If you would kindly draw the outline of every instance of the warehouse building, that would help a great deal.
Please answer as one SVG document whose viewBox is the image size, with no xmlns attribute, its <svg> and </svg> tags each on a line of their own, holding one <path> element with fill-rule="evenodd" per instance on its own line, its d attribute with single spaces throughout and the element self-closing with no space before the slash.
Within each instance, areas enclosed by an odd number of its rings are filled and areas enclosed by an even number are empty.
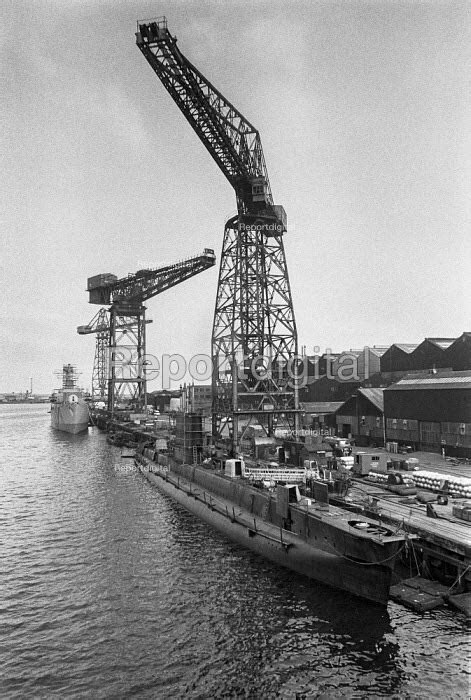
<svg viewBox="0 0 471 700">
<path fill-rule="evenodd" d="M 381 374 L 393 380 L 402 376 L 413 369 L 412 354 L 419 344 L 395 343 L 389 347 L 380 359 L 380 368 Z"/>
<path fill-rule="evenodd" d="M 409 375 L 384 390 L 384 412 L 386 420 L 386 440 L 410 445 L 417 450 L 439 452 L 444 450 L 447 456 L 471 457 L 471 370 L 452 372 L 442 371 L 429 374 Z"/>
<path fill-rule="evenodd" d="M 443 367 L 451 367 L 454 371 L 471 370 L 471 332 L 464 332 L 461 336 L 454 341 L 444 352 L 444 356 Z"/>
<path fill-rule="evenodd" d="M 299 390 L 299 397 L 300 401 L 309 403 L 318 402 L 342 402 L 352 395 L 360 385 L 360 381 L 341 381 L 325 376 L 310 382 Z"/>
<path fill-rule="evenodd" d="M 410 357 L 411 365 L 411 369 L 415 370 L 439 368 L 443 368 L 454 369 L 451 365 L 446 364 L 447 360 L 445 352 L 454 342 L 454 338 L 426 338 L 415 348 Z"/>
<path fill-rule="evenodd" d="M 306 369 L 305 368 L 306 375 L 316 380 L 324 376 L 333 377 L 333 367 L 334 363 L 340 355 L 340 353 L 333 353 L 329 352 L 322 355 L 311 355 L 313 356 L 305 355 L 303 358 Z"/>
<path fill-rule="evenodd" d="M 329 434 L 335 432 L 336 424 L 336 420 L 335 416 L 336 412 L 343 404 L 343 402 L 307 402 L 309 403 L 300 402 L 300 408 L 302 412 L 301 417 L 303 426 L 320 434 Z"/>
<path fill-rule="evenodd" d="M 363 446 L 373 445 L 377 446 L 384 445 L 384 411 L 383 388 L 358 388 L 355 394 L 345 401 L 336 413 L 337 435 L 348 438 L 353 438 L 356 444 Z"/>
<path fill-rule="evenodd" d="M 388 349 L 388 346 L 366 346 L 362 349 L 345 351 L 336 357 L 332 365 L 333 373 L 333 377 L 338 380 L 353 380 L 363 382 L 373 375 L 379 373 L 381 368 L 381 358 Z"/>
<path fill-rule="evenodd" d="M 471 370 L 471 333 L 466 332 L 457 338 L 426 338 L 419 344 L 394 344 L 384 352 L 380 360 L 380 370 L 383 377 L 390 381 L 397 381 L 409 372 L 422 370 L 439 369 L 454 371 Z"/>
</svg>

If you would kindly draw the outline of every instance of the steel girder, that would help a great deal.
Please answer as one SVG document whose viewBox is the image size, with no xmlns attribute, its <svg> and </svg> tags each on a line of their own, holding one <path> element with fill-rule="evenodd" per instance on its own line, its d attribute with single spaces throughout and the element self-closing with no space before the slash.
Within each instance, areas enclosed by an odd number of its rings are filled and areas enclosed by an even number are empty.
<svg viewBox="0 0 471 700">
<path fill-rule="evenodd" d="M 126 278 L 123 278 L 111 286 L 111 297 L 113 301 L 123 298 L 128 302 L 143 302 L 214 266 L 216 257 L 211 249 L 208 253 L 184 260 L 174 264 L 153 269 L 130 275 Z"/>
<path fill-rule="evenodd" d="M 146 383 L 145 370 L 143 362 L 146 345 L 145 340 L 145 312 L 146 308 L 142 305 L 126 308 L 117 304 L 110 307 L 110 325 L 108 355 L 109 359 L 108 392 L 108 409 L 112 414 L 121 404 L 125 407 L 133 407 L 141 410 L 145 402 L 146 390 Z"/>
<path fill-rule="evenodd" d="M 239 443 L 241 430 L 247 423 L 256 422 L 264 426 L 267 434 L 272 434 L 276 425 L 297 428 L 298 404 L 296 378 L 297 334 L 282 236 L 266 238 L 249 217 L 237 216 L 227 222 L 225 229 L 212 336 L 213 386 L 213 432 L 216 438 L 221 438 L 227 428 L 235 452 Z"/>
<path fill-rule="evenodd" d="M 267 196 L 269 203 L 273 203 L 267 171 L 259 133 L 255 128 L 200 72 L 178 49 L 176 38 L 171 36 L 164 17 L 154 22 L 138 24 L 136 44 L 210 154 L 237 193 L 239 206 L 245 211 L 247 203 L 246 197 L 251 181 L 254 177 L 263 177 L 267 184 Z"/>
<path fill-rule="evenodd" d="M 108 400 L 108 369 L 109 339 L 109 323 L 107 330 L 97 332 L 96 338 L 95 353 L 92 377 L 92 399 L 94 403 L 100 401 L 107 404 Z"/>
<path fill-rule="evenodd" d="M 139 304 L 214 266 L 216 258 L 213 249 L 205 249 L 204 253 L 172 264 L 150 269 L 144 269 L 110 283 L 108 282 L 102 286 L 94 288 L 93 292 L 100 291 L 100 300 L 94 303 L 106 304 L 124 301 L 129 304 Z"/>
</svg>

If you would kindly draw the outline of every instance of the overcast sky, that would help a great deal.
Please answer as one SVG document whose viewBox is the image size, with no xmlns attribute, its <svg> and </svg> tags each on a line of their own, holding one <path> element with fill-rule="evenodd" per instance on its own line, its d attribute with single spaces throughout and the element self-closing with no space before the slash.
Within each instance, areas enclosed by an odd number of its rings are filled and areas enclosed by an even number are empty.
<svg viewBox="0 0 471 700">
<path fill-rule="evenodd" d="M 90 387 L 95 337 L 76 335 L 76 326 L 87 323 L 100 308 L 87 303 L 86 278 L 103 271 L 122 275 L 190 256 L 212 246 L 220 256 L 224 222 L 235 210 L 234 193 L 135 45 L 136 19 L 165 14 L 182 51 L 260 131 L 275 201 L 285 206 L 290 224 L 285 243 L 300 344 L 338 351 L 366 345 L 421 341 L 426 336 L 454 337 L 471 328 L 470 159 L 471 3 L 457 0 L 400 2 L 389 0 L 230 2 L 144 2 L 120 0 L 3 0 L 1 13 L 2 119 L 1 226 L 2 331 L 0 391 L 24 391 L 32 375 L 34 392 L 50 392 L 57 381 L 52 373 L 68 361 L 78 365 L 84 386 Z M 209 353 L 217 279 L 216 267 L 149 301 L 148 351 L 160 357 L 164 353 Z"/>
</svg>

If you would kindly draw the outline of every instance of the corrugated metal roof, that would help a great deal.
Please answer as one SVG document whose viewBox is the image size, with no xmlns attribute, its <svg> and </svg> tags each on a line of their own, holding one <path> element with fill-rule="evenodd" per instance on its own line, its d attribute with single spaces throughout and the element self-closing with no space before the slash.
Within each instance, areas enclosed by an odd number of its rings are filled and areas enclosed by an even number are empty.
<svg viewBox="0 0 471 700">
<path fill-rule="evenodd" d="M 384 403 L 383 388 L 359 388 L 358 391 L 360 393 L 376 407 L 379 411 L 384 411 Z"/>
<path fill-rule="evenodd" d="M 370 352 L 380 357 L 388 350 L 390 346 L 375 346 L 369 348 Z"/>
<path fill-rule="evenodd" d="M 426 338 L 424 339 L 434 344 L 444 350 L 445 349 L 452 345 L 456 338 Z"/>
<path fill-rule="evenodd" d="M 301 409 L 307 413 L 322 414 L 333 413 L 345 402 L 341 401 L 342 402 L 300 402 Z"/>
<path fill-rule="evenodd" d="M 392 347 L 396 347 L 400 349 L 404 352 L 408 354 L 412 352 L 418 347 L 419 343 L 411 344 L 394 343 Z"/>
<path fill-rule="evenodd" d="M 386 391 L 393 390 L 428 389 L 471 388 L 471 371 L 462 371 L 458 372 L 450 372 L 439 374 L 434 374 L 423 376 L 414 376 L 408 375 L 396 383 L 387 388 Z"/>
</svg>

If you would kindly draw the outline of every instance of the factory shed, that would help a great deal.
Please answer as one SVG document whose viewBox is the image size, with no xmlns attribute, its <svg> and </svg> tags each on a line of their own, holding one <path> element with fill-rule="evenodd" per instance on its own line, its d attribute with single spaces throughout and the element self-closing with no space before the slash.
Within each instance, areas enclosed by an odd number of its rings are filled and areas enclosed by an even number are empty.
<svg viewBox="0 0 471 700">
<path fill-rule="evenodd" d="M 440 368 L 444 368 L 448 366 L 451 371 L 451 365 L 447 366 L 445 353 L 446 349 L 452 345 L 455 339 L 445 338 L 425 338 L 413 351 L 410 356 L 411 368 L 414 370 Z"/>
<path fill-rule="evenodd" d="M 372 375 L 365 379 L 362 383 L 362 387 L 367 388 L 383 388 L 389 385 L 395 381 L 395 380 L 387 377 L 379 372 Z"/>
<path fill-rule="evenodd" d="M 388 348 L 380 358 L 380 365 L 381 373 L 402 373 L 407 372 L 413 369 L 412 354 L 419 344 L 405 344 L 395 343 Z"/>
<path fill-rule="evenodd" d="M 412 445 L 416 449 L 439 452 L 445 450 L 446 455 L 467 457 L 471 457 L 471 370 L 454 372 L 438 372 L 426 375 L 422 374 L 409 375 L 384 390 L 384 410 L 386 421 L 386 440 Z"/>
<path fill-rule="evenodd" d="M 375 346 L 371 347 L 365 347 L 364 352 L 364 366 L 363 379 L 367 380 L 381 371 L 381 359 L 388 349 L 386 346 Z M 362 368 L 360 364 L 360 375 Z"/>
<path fill-rule="evenodd" d="M 350 382 L 344 381 L 339 381 L 325 376 L 313 381 L 308 381 L 306 386 L 301 388 L 299 392 L 299 398 L 301 402 L 343 402 L 347 398 L 353 394 L 360 384 L 359 380 Z"/>
<path fill-rule="evenodd" d="M 317 380 L 321 377 L 326 376 L 333 377 L 333 367 L 334 363 L 340 355 L 340 353 L 325 353 L 322 355 L 304 356 L 305 367 L 305 371 L 308 376 Z"/>
<path fill-rule="evenodd" d="M 342 406 L 343 402 L 330 402 L 312 402 L 300 403 L 300 407 L 302 411 L 303 424 L 307 427 L 314 430 L 329 432 L 329 428 L 336 428 L 335 415 L 337 410 Z"/>
<path fill-rule="evenodd" d="M 380 371 L 380 361 L 383 354 L 387 351 L 388 347 L 384 346 L 366 346 L 360 350 L 351 350 L 340 353 L 333 363 L 333 377 L 338 380 L 343 381 L 360 381 L 362 382 Z"/>
<path fill-rule="evenodd" d="M 450 367 L 456 371 L 471 370 L 471 332 L 464 332 L 461 336 L 454 341 L 444 352 L 444 358 L 445 366 Z"/>
<path fill-rule="evenodd" d="M 370 445 L 384 445 L 384 420 L 383 415 L 384 409 L 383 388 L 359 388 L 354 396 L 347 399 L 339 408 L 336 414 L 337 434 L 342 437 L 350 437 L 354 439 L 357 445 L 365 446 Z"/>
</svg>

